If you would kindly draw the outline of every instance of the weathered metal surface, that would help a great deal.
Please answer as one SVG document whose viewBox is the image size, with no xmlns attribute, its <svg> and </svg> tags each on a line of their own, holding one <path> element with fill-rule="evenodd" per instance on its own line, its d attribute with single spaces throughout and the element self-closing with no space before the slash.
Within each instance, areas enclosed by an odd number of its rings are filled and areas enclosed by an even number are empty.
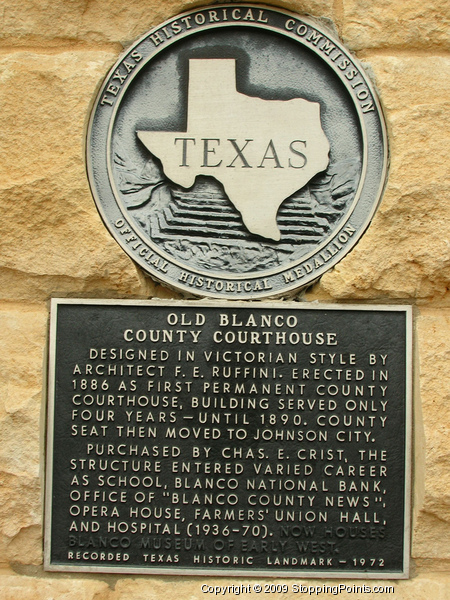
<svg viewBox="0 0 450 600">
<path fill-rule="evenodd" d="M 293 576 L 398 578 L 407 576 L 409 555 L 410 351 L 410 313 L 405 307 L 350 307 L 228 303 L 218 304 L 55 300 L 52 317 L 48 451 L 46 567 L 53 570 Z"/>
<path fill-rule="evenodd" d="M 358 62 L 330 32 L 313 20 L 266 6 L 230 5 L 199 9 L 179 15 L 151 31 L 130 47 L 111 70 L 98 95 L 91 118 L 87 144 L 88 173 L 95 201 L 108 229 L 132 259 L 155 278 L 183 292 L 201 296 L 232 299 L 248 299 L 288 295 L 317 279 L 351 251 L 369 224 L 382 194 L 387 168 L 386 128 L 374 88 Z"/>
</svg>

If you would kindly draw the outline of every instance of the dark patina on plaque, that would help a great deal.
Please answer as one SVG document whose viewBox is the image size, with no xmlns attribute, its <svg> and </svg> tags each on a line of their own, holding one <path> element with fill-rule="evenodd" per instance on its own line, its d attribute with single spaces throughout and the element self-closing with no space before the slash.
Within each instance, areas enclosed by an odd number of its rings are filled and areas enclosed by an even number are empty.
<svg viewBox="0 0 450 600">
<path fill-rule="evenodd" d="M 149 32 L 124 52 L 107 76 L 94 105 L 87 138 L 87 165 L 90 184 L 99 212 L 114 238 L 135 262 L 156 279 L 187 294 L 230 299 L 268 298 L 289 294 L 316 281 L 352 249 L 366 230 L 381 198 L 387 171 L 387 137 L 383 115 L 374 87 L 356 58 L 341 44 L 336 35 L 317 20 L 267 6 L 236 4 L 202 8 L 178 15 Z"/>
<path fill-rule="evenodd" d="M 224 304 L 54 300 L 52 308 L 45 559 L 47 570 L 148 573 L 385 578 L 407 577 L 409 556 L 410 348 L 410 308 L 380 307 Z"/>
</svg>

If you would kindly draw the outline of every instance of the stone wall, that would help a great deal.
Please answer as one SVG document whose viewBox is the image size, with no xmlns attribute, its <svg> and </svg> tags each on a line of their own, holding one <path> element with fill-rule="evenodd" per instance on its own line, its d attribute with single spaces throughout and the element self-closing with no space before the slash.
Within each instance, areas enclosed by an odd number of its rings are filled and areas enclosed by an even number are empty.
<svg viewBox="0 0 450 600">
<path fill-rule="evenodd" d="M 6 600 L 145 600 L 180 597 L 201 598 L 200 584 L 218 581 L 212 578 L 44 573 L 42 565 L 46 374 L 49 297 L 129 298 L 174 298 L 178 295 L 144 276 L 120 249 L 101 222 L 90 193 L 85 173 L 84 142 L 88 114 L 97 88 L 122 49 L 148 29 L 179 12 L 205 3 L 183 0 L 3 0 L 0 16 L 0 134 L 2 153 L 0 164 L 0 201 L 3 212 L 0 222 L 0 349 L 0 598 Z M 384 199 L 368 231 L 354 250 L 303 297 L 308 301 L 411 304 L 415 310 L 415 355 L 412 574 L 409 581 L 394 582 L 395 592 L 384 597 L 443 600 L 450 596 L 450 455 L 448 446 L 450 389 L 450 207 L 448 155 L 450 76 L 450 9 L 441 0 L 288 0 L 271 4 L 333 20 L 344 43 L 362 60 L 375 80 L 386 112 L 391 148 L 390 176 Z M 237 582 L 229 578 L 220 578 L 222 586 Z M 356 598 L 355 594 L 342 593 L 341 597 Z M 251 577 L 239 581 L 252 584 Z"/>
</svg>

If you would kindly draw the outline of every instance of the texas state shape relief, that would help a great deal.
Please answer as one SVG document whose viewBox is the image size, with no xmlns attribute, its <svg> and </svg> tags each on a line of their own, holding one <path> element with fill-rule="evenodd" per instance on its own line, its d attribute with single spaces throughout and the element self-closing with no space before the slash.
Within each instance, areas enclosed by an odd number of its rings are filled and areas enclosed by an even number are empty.
<svg viewBox="0 0 450 600">
<path fill-rule="evenodd" d="M 167 178 L 184 188 L 192 188 L 198 175 L 214 176 L 222 185 L 229 199 L 241 214 L 244 225 L 251 233 L 277 241 L 281 239 L 276 219 L 278 209 L 284 200 L 307 184 L 310 179 L 328 166 L 330 145 L 321 127 L 319 103 L 297 98 L 284 101 L 263 99 L 239 93 L 236 89 L 236 65 L 234 59 L 190 59 L 189 64 L 189 79 L 187 128 L 186 132 L 138 131 L 138 137 L 152 154 L 160 159 Z"/>
</svg>

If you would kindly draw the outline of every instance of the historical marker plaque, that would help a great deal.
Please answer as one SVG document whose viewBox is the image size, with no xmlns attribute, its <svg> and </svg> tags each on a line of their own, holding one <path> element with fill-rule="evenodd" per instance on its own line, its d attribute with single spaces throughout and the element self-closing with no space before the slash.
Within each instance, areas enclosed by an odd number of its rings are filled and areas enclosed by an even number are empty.
<svg viewBox="0 0 450 600">
<path fill-rule="evenodd" d="M 46 514 L 46 568 L 53 570 L 248 575 L 399 578 L 407 576 L 409 552 L 410 346 L 410 309 L 403 307 L 308 306 L 300 304 L 184 303 L 179 302 L 54 300 L 52 308 Z"/>
<path fill-rule="evenodd" d="M 106 226 L 125 252 L 154 278 L 190 295 L 231 299 L 258 299 L 291 294 L 321 277 L 353 248 L 368 226 L 384 190 L 388 160 L 386 127 L 376 92 L 360 63 L 322 22 L 273 7 L 239 3 L 195 9 L 177 16 L 151 30 L 127 49 L 107 75 L 93 107 L 87 139 L 88 176 L 95 201 Z"/>
</svg>

